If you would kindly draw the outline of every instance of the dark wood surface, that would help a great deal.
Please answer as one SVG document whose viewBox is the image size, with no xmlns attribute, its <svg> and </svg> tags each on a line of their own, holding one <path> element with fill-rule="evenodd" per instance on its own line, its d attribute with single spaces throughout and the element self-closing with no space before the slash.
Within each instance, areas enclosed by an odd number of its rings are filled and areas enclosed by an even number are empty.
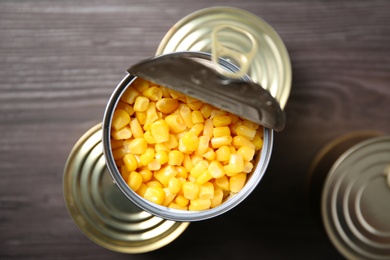
<svg viewBox="0 0 390 260">
<path fill-rule="evenodd" d="M 29 0 L 21 1 L 1 0 L 0 5 L 0 259 L 225 259 L 337 259 L 342 258 L 329 241 L 318 218 L 311 213 L 304 190 L 308 167 L 316 152 L 332 138 L 358 130 L 390 131 L 390 1 L 293 1 L 251 0 L 237 1 L 143 0 L 37 1 Z M 286 107 L 287 127 L 275 135 L 274 150 L 266 175 L 255 191 L 241 204 L 223 216 L 191 224 L 179 238 L 164 248 L 146 254 L 130 255 L 113 252 L 94 244 L 77 228 L 67 211 L 62 192 L 62 179 L 65 162 L 72 147 L 82 134 L 101 121 L 106 103 L 113 89 L 125 74 L 125 69 L 136 61 L 153 56 L 161 39 L 174 23 L 191 12 L 214 5 L 234 6 L 252 12 L 267 21 L 280 35 L 289 51 L 293 70 L 292 91 Z"/>
</svg>

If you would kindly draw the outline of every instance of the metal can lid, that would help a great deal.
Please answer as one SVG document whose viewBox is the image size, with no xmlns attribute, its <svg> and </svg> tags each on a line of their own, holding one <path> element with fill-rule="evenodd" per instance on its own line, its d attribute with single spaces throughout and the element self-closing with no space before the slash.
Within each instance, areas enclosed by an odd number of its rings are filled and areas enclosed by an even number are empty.
<svg viewBox="0 0 390 260">
<path fill-rule="evenodd" d="M 115 184 L 107 170 L 103 153 L 101 124 L 98 124 L 85 133 L 78 141 L 73 148 L 66 163 L 63 180 L 63 191 L 66 205 L 71 216 L 78 227 L 90 240 L 103 247 L 113 251 L 124 253 L 142 253 L 155 250 L 168 244 L 178 237 L 188 226 L 189 222 L 175 222 L 156 217 L 140 209 L 125 197 Z"/>
<path fill-rule="evenodd" d="M 256 83 L 260 85 L 270 93 L 279 103 L 282 109 L 285 107 L 290 92 L 292 76 L 291 64 L 287 50 L 282 40 L 273 28 L 267 23 L 256 15 L 243 10 L 231 7 L 212 7 L 197 11 L 185 17 L 176 23 L 166 34 L 160 44 L 157 50 L 157 55 L 180 51 L 194 51 L 211 53 L 213 45 L 213 30 L 218 27 L 232 26 L 241 30 L 229 30 L 223 31 L 218 39 L 218 44 L 237 53 L 243 53 L 247 51 L 249 45 L 255 43 L 257 50 L 253 55 L 250 65 L 246 74 Z M 233 64 L 238 65 L 234 58 L 221 56 Z M 240 31 L 247 33 L 251 37 L 244 37 Z"/>
<path fill-rule="evenodd" d="M 322 215 L 325 228 L 332 242 L 342 255 L 349 259 L 390 259 L 390 188 L 386 182 L 386 169 L 388 169 L 390 162 L 390 136 L 381 136 L 364 141 L 352 147 L 343 154 L 339 158 L 333 165 L 325 182 L 322 197 Z"/>
</svg>

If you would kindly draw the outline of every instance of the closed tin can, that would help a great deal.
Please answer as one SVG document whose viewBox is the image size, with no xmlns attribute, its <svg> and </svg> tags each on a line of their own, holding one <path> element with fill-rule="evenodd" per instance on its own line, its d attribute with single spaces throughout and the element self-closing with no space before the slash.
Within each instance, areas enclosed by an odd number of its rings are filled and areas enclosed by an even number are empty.
<svg viewBox="0 0 390 260">
<path fill-rule="evenodd" d="M 390 259 L 390 161 L 390 137 L 374 132 L 356 132 L 338 138 L 333 141 L 321 151 L 313 162 L 310 173 L 311 185 L 317 181 L 317 188 L 311 187 L 310 195 L 320 202 L 317 206 L 319 210 L 325 230 L 332 243 L 341 254 L 348 259 Z M 327 174 L 323 176 L 318 176 L 318 174 L 327 170 Z M 315 195 L 320 191 L 320 197 Z"/>
</svg>

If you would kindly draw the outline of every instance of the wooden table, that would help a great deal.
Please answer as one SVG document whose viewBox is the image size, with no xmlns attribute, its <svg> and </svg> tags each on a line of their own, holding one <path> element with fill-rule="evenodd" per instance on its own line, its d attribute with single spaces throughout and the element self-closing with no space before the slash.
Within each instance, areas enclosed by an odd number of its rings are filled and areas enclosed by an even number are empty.
<svg viewBox="0 0 390 260">
<path fill-rule="evenodd" d="M 2 0 L 0 7 L 0 259 L 157 259 L 161 258 L 184 259 L 333 259 L 342 258 L 329 241 L 319 219 L 312 214 L 304 192 L 307 170 L 316 152 L 334 137 L 359 130 L 372 130 L 390 133 L 390 1 L 385 1 L 279 1 L 263 0 L 257 1 L 153 0 L 36 1 L 30 0 L 20 1 Z M 279 33 L 289 51 L 293 70 L 292 90 L 286 107 L 287 125 L 283 132 L 276 133 L 272 158 L 265 176 L 255 191 L 242 204 L 220 217 L 192 224 L 177 240 L 159 250 L 144 254 L 128 255 L 110 251 L 93 243 L 78 230 L 66 209 L 62 188 L 64 165 L 72 147 L 82 134 L 101 121 L 106 103 L 113 89 L 125 74 L 125 68 L 139 60 L 153 56 L 161 39 L 174 23 L 193 11 L 222 4 L 247 10 L 263 18 Z"/>
</svg>

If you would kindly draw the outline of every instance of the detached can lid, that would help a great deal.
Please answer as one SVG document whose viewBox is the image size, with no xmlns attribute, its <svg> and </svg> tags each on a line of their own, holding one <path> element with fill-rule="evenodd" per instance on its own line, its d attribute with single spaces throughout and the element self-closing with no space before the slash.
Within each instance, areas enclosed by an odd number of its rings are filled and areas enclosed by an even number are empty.
<svg viewBox="0 0 390 260">
<path fill-rule="evenodd" d="M 124 253 L 142 253 L 152 251 L 167 245 L 178 237 L 188 226 L 189 222 L 175 222 L 156 217 L 140 209 L 124 196 L 113 181 L 107 170 L 103 153 L 101 124 L 98 124 L 85 133 L 74 146 L 69 156 L 65 167 L 63 181 L 63 192 L 67 208 L 71 216 L 78 227 L 90 240 L 103 247 L 113 251 Z"/>
<path fill-rule="evenodd" d="M 364 141 L 354 146 L 348 150 L 333 164 L 325 183 L 322 195 L 322 215 L 325 228 L 327 233 L 335 247 L 348 259 L 390 259 L 390 183 L 388 183 L 390 176 L 390 136 L 381 136 Z"/>
</svg>

